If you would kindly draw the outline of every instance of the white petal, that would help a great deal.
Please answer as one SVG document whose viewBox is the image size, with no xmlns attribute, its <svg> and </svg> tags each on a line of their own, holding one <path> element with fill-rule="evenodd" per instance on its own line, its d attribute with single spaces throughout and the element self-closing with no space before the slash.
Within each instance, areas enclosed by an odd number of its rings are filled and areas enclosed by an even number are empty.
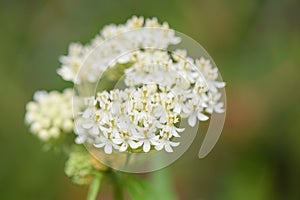
<svg viewBox="0 0 300 200">
<path fill-rule="evenodd" d="M 190 113 L 191 111 L 187 106 L 183 106 L 183 108 L 182 108 L 184 113 Z"/>
<path fill-rule="evenodd" d="M 135 143 L 139 146 L 137 147 L 139 147 L 143 145 L 143 141 L 139 141 Z"/>
<path fill-rule="evenodd" d="M 206 112 L 212 114 L 213 110 L 214 109 L 210 106 L 211 107 L 207 107 L 205 110 Z"/>
<path fill-rule="evenodd" d="M 144 143 L 143 150 L 145 152 L 149 152 L 150 150 L 150 146 L 151 148 L 150 143 L 149 141 L 145 141 Z"/>
<path fill-rule="evenodd" d="M 174 147 L 176 147 L 181 143 L 177 142 L 170 142 L 170 145 Z"/>
<path fill-rule="evenodd" d="M 118 59 L 118 63 L 123 64 L 124 64 L 130 61 L 130 56 L 126 55 L 127 56 L 123 56 Z"/>
<path fill-rule="evenodd" d="M 217 88 L 221 88 L 225 87 L 226 83 L 224 82 L 215 81 L 215 85 Z"/>
<path fill-rule="evenodd" d="M 173 112 L 174 110 L 174 112 L 179 114 L 181 112 L 181 108 L 180 105 L 176 105 L 174 108 Z"/>
<path fill-rule="evenodd" d="M 132 149 L 135 149 L 139 147 L 140 145 L 137 143 L 133 141 L 129 141 L 129 144 Z"/>
<path fill-rule="evenodd" d="M 179 137 L 181 136 L 177 133 L 176 128 L 174 128 L 171 130 L 171 134 L 175 137 Z"/>
<path fill-rule="evenodd" d="M 221 93 L 217 93 L 217 95 L 216 93 L 213 99 L 214 101 L 218 101 L 221 97 Z"/>
<path fill-rule="evenodd" d="M 120 147 L 116 144 L 112 143 L 113 148 L 117 150 L 119 150 Z"/>
<path fill-rule="evenodd" d="M 188 120 L 188 124 L 192 127 L 194 127 L 196 124 L 196 116 L 197 115 L 193 114 L 189 116 Z"/>
<path fill-rule="evenodd" d="M 110 154 L 112 153 L 112 145 L 110 144 L 106 144 L 104 148 L 105 153 Z"/>
<path fill-rule="evenodd" d="M 78 144 L 83 144 L 85 142 L 86 138 L 85 136 L 78 136 L 77 138 L 76 136 L 75 142 Z"/>
<path fill-rule="evenodd" d="M 93 135 L 98 135 L 99 134 L 99 130 L 97 126 L 95 124 L 90 131 L 90 134 Z"/>
<path fill-rule="evenodd" d="M 217 88 L 212 84 L 211 83 L 209 87 L 212 92 L 215 93 L 217 92 Z"/>
<path fill-rule="evenodd" d="M 209 117 L 200 112 L 199 112 L 197 116 L 200 121 L 205 121 L 209 119 Z"/>
<path fill-rule="evenodd" d="M 182 132 L 186 129 L 184 128 L 177 128 L 175 129 L 179 132 Z"/>
<path fill-rule="evenodd" d="M 173 150 L 169 143 L 168 143 L 166 144 L 165 145 L 165 150 L 168 152 L 173 152 Z"/>
<path fill-rule="evenodd" d="M 106 145 L 105 144 L 105 143 L 101 143 L 97 144 L 95 144 L 93 145 L 97 148 L 101 148 Z"/>
<path fill-rule="evenodd" d="M 120 148 L 119 150 L 120 152 L 124 152 L 128 147 L 128 144 L 127 143 L 123 143 Z"/>
<path fill-rule="evenodd" d="M 153 145 L 158 145 L 159 143 L 159 136 L 158 135 L 154 137 L 150 140 L 150 143 Z"/>
<path fill-rule="evenodd" d="M 90 129 L 93 125 L 93 123 L 85 123 L 81 125 L 83 126 L 82 127 L 86 129 Z"/>
<path fill-rule="evenodd" d="M 224 103 L 222 102 L 218 103 L 215 107 L 215 111 L 218 113 L 223 113 L 224 111 L 223 107 Z"/>
<path fill-rule="evenodd" d="M 111 140 L 116 144 L 120 144 L 123 143 L 124 140 L 120 138 L 115 138 Z"/>
<path fill-rule="evenodd" d="M 156 145 L 155 148 L 156 150 L 160 150 L 164 147 L 163 144 L 160 143 Z"/>
<path fill-rule="evenodd" d="M 93 110 L 90 108 L 88 108 L 83 112 L 82 117 L 86 119 L 90 117 L 92 113 Z"/>
</svg>

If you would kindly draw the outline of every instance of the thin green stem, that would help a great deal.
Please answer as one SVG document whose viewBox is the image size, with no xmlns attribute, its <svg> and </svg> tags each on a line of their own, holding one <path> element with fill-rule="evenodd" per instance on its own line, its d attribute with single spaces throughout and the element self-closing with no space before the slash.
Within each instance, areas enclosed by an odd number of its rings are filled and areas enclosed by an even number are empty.
<svg viewBox="0 0 300 200">
<path fill-rule="evenodd" d="M 87 200 L 96 200 L 100 187 L 102 178 L 104 176 L 101 174 L 96 174 L 94 177 L 89 189 L 88 193 Z"/>
</svg>

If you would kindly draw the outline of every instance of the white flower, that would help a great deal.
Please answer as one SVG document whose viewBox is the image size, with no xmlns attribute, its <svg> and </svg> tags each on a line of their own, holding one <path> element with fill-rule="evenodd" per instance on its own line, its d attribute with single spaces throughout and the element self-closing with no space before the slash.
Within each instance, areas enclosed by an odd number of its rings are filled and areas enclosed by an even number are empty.
<svg viewBox="0 0 300 200">
<path fill-rule="evenodd" d="M 114 149 L 118 150 L 119 148 L 119 146 L 113 142 L 111 137 L 112 135 L 112 131 L 111 133 L 108 129 L 107 131 L 103 131 L 103 136 L 102 134 L 99 138 L 99 142 L 95 143 L 94 146 L 98 148 L 100 148 L 104 147 L 104 152 L 107 154 L 111 154 L 113 150 Z"/>
<path fill-rule="evenodd" d="M 220 81 L 217 81 L 218 75 L 218 70 L 217 68 L 213 68 L 212 65 L 208 59 L 200 58 L 200 59 L 195 61 L 196 64 L 199 68 L 201 72 L 204 76 L 206 80 L 208 86 L 211 91 L 215 93 L 218 91 L 218 88 L 222 88 L 225 87 L 225 83 Z"/>
<path fill-rule="evenodd" d="M 156 135 L 157 128 L 156 125 L 153 124 L 149 127 L 138 127 L 138 143 L 143 146 L 143 150 L 144 152 L 148 152 L 151 150 L 151 146 L 155 146 L 159 144 L 158 141 L 160 136 L 158 135 Z"/>
<path fill-rule="evenodd" d="M 184 49 L 176 49 L 176 50 L 172 52 L 172 58 L 177 62 L 181 61 L 179 60 L 183 60 L 185 59 L 187 55 L 187 51 Z"/>
<path fill-rule="evenodd" d="M 57 70 L 57 73 L 62 76 L 64 80 L 76 82 L 78 82 L 78 80 L 76 80 L 76 77 L 83 63 L 85 57 L 84 53 L 84 48 L 81 44 L 77 43 L 71 43 L 69 46 L 69 55 L 60 57 L 60 61 L 62 65 L 62 67 L 61 68 Z"/>
<path fill-rule="evenodd" d="M 167 122 L 166 125 L 162 125 L 162 133 L 167 132 L 169 133 L 172 138 L 172 136 L 176 137 L 180 137 L 181 136 L 177 133 L 179 132 L 179 133 L 184 131 L 184 128 L 178 128 L 174 125 L 178 122 L 179 122 L 178 118 L 179 117 L 173 114 L 168 114 L 167 118 Z"/>
<path fill-rule="evenodd" d="M 205 121 L 209 119 L 209 117 L 204 114 L 203 115 L 204 108 L 206 105 L 205 103 L 201 103 L 201 102 L 200 98 L 196 98 L 189 100 L 185 105 L 183 108 L 184 115 L 188 117 L 188 124 L 193 127 L 197 124 L 196 123 L 197 118 L 201 121 Z"/>
<path fill-rule="evenodd" d="M 126 25 L 127 27 L 132 28 L 139 28 L 143 26 L 144 22 L 144 18 L 142 17 L 133 16 L 131 19 L 127 20 Z"/>
<path fill-rule="evenodd" d="M 26 111 L 25 120 L 27 124 L 29 124 L 31 132 L 39 137 L 41 140 L 46 141 L 53 139 L 59 138 L 63 133 L 70 133 L 73 129 L 73 124 L 72 101 L 72 97 L 73 93 L 72 89 L 67 89 L 62 93 L 55 91 L 48 92 L 44 91 L 37 91 L 34 95 L 34 101 L 28 103 L 26 107 Z"/>
<path fill-rule="evenodd" d="M 173 152 L 173 148 L 171 147 L 175 147 L 179 145 L 181 143 L 177 142 L 170 141 L 170 133 L 168 131 L 164 130 L 162 131 L 161 132 L 162 137 L 158 142 L 158 143 L 155 147 L 156 150 L 160 150 L 165 149 L 166 152 Z"/>
<path fill-rule="evenodd" d="M 206 112 L 212 114 L 214 112 L 219 113 L 223 113 L 225 111 L 223 107 L 224 105 L 224 103 L 223 102 L 219 102 L 219 101 L 221 97 L 221 93 L 210 93 L 209 92 L 208 97 L 205 97 L 207 101 L 208 106 L 205 109 Z"/>
<path fill-rule="evenodd" d="M 178 71 L 178 74 L 183 77 L 186 82 L 193 84 L 199 76 L 199 73 L 193 63 L 194 63 L 194 60 L 191 58 L 187 57 L 187 58 L 182 59 L 175 65 Z"/>
<path fill-rule="evenodd" d="M 120 145 L 119 151 L 122 152 L 126 151 L 128 148 L 129 147 L 133 149 L 135 149 L 142 145 L 141 144 L 136 142 L 136 138 L 132 133 L 128 131 L 128 127 L 123 123 L 121 123 L 119 127 L 119 134 L 114 138 L 112 140 L 115 144 Z"/>
<path fill-rule="evenodd" d="M 88 131 L 91 135 L 95 135 L 95 136 L 99 134 L 102 123 L 102 118 L 101 114 L 103 114 L 98 110 L 94 110 L 93 113 L 89 117 L 86 122 L 82 124 L 82 127 L 88 130 Z"/>
<path fill-rule="evenodd" d="M 168 97 L 172 99 L 174 107 L 173 112 L 180 114 L 182 111 L 182 109 L 185 104 L 184 104 L 188 98 L 193 97 L 190 90 L 183 90 L 179 89 L 176 87 L 177 88 L 173 88 L 169 94 L 168 92 Z"/>
</svg>

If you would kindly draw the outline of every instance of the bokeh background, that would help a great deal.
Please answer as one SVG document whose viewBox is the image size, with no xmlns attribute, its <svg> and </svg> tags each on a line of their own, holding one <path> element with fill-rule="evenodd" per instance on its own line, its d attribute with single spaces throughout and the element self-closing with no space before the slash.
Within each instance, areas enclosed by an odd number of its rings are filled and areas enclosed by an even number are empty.
<svg viewBox="0 0 300 200">
<path fill-rule="evenodd" d="M 149 1 L 135 0 L 90 1 L 54 0 L 50 1 L 40 0 L 17 1 L 13 0 L 0 0 L 0 144 L 0 199 L 15 200 L 85 199 L 87 188 L 74 186 L 63 173 L 65 157 L 59 154 L 43 151 L 41 143 L 29 133 L 24 123 L 25 104 L 32 99 L 33 92 L 40 89 L 53 90 L 61 90 L 72 85 L 63 81 L 55 72 L 59 65 L 58 56 L 66 53 L 68 44 L 73 41 L 87 42 L 107 23 L 122 23 L 132 15 L 155 16 L 161 21 L 168 21 L 171 27 L 192 37 L 205 47 L 218 66 L 227 85 L 228 112 L 224 131 L 217 145 L 211 154 L 203 160 L 196 159 L 202 137 L 201 133 L 186 154 L 170 167 L 175 190 L 181 199 L 200 200 L 300 200 L 300 194 L 300 0 L 247 0 L 243 1 L 229 0 L 207 0 L 203 1 L 181 0 L 153 0 Z M 101 194 L 106 195 L 106 190 L 102 189 Z"/>
</svg>

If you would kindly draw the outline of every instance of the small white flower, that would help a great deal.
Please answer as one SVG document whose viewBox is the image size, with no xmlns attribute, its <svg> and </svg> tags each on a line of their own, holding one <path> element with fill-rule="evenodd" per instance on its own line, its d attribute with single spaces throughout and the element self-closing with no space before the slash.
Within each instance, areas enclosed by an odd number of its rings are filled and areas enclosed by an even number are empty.
<svg viewBox="0 0 300 200">
<path fill-rule="evenodd" d="M 208 105 L 205 109 L 206 112 L 212 114 L 214 112 L 219 113 L 223 113 L 225 111 L 223 107 L 224 105 L 224 103 L 223 102 L 219 102 L 219 101 L 221 97 L 221 93 L 210 93 L 209 92 L 208 97 L 205 97 L 207 101 Z"/>
<path fill-rule="evenodd" d="M 175 147 L 179 145 L 181 143 L 177 142 L 170 141 L 170 135 L 168 131 L 164 130 L 165 131 L 161 131 L 162 138 L 158 141 L 158 143 L 155 147 L 156 150 L 160 150 L 165 149 L 166 152 L 173 152 L 173 148 L 171 147 Z"/>
<path fill-rule="evenodd" d="M 154 125 L 150 126 L 152 127 L 139 127 L 138 130 L 139 135 L 138 136 L 138 144 L 142 146 L 143 146 L 143 151 L 145 152 L 149 152 L 152 146 L 158 145 L 159 135 L 157 135 L 155 134 L 157 130 L 156 126 Z"/>
<path fill-rule="evenodd" d="M 218 70 L 217 68 L 213 68 L 210 62 L 210 60 L 202 58 L 198 59 L 200 60 L 196 60 L 196 64 L 199 68 L 201 72 L 204 76 L 206 80 L 208 87 L 212 92 L 216 93 L 218 90 L 218 88 L 222 88 L 225 87 L 225 83 L 223 82 L 217 81 L 218 75 Z"/>
<path fill-rule="evenodd" d="M 180 62 L 178 61 L 185 59 L 187 55 L 187 51 L 184 49 L 176 49 L 176 50 L 172 52 L 172 57 L 176 62 Z"/>
<path fill-rule="evenodd" d="M 133 16 L 131 19 L 127 20 L 126 25 L 130 28 L 139 28 L 143 26 L 144 22 L 144 18 L 142 17 Z"/>
<path fill-rule="evenodd" d="M 184 128 L 179 128 L 174 125 L 178 122 L 179 122 L 178 117 L 178 116 L 171 114 L 170 113 L 167 117 L 167 121 L 166 125 L 162 125 L 161 127 L 162 132 L 160 133 L 168 132 L 172 138 L 172 136 L 176 137 L 180 137 L 179 133 L 184 131 Z"/>
<path fill-rule="evenodd" d="M 205 121 L 209 119 L 204 113 L 203 115 L 204 107 L 206 107 L 205 103 L 201 103 L 199 98 L 194 98 L 196 99 L 189 100 L 185 105 L 183 108 L 184 115 L 188 117 L 188 124 L 193 127 L 196 125 L 197 119 L 197 118 L 201 121 Z"/>
<path fill-rule="evenodd" d="M 99 142 L 95 143 L 94 146 L 98 148 L 100 148 L 104 147 L 104 152 L 107 154 L 111 154 L 113 150 L 114 149 L 118 150 L 119 148 L 119 146 L 113 142 L 111 137 L 112 135 L 113 134 L 109 131 L 105 131 L 102 133 L 104 134 L 99 137 Z"/>
<path fill-rule="evenodd" d="M 119 151 L 122 152 L 126 151 L 128 148 L 129 147 L 133 149 L 135 149 L 142 145 L 141 144 L 136 142 L 136 136 L 134 136 L 133 132 L 130 132 L 133 130 L 130 130 L 126 123 L 120 123 L 119 126 L 119 134 L 116 135 L 112 140 L 114 143 L 120 145 Z"/>
<path fill-rule="evenodd" d="M 99 134 L 100 132 L 101 127 L 102 123 L 102 116 L 100 111 L 98 110 L 94 110 L 94 111 L 90 117 L 90 118 L 87 119 L 87 122 L 83 123 L 82 126 L 84 128 L 88 130 L 91 135 L 95 135 L 95 136 Z"/>
<path fill-rule="evenodd" d="M 85 57 L 84 54 L 84 48 L 81 44 L 77 43 L 71 43 L 69 46 L 69 55 L 60 57 L 60 62 L 62 63 L 62 67 L 61 68 L 57 70 L 57 73 L 62 76 L 64 80 L 76 82 L 79 82 L 79 80 L 76 80 L 76 77 L 83 63 Z"/>
</svg>

